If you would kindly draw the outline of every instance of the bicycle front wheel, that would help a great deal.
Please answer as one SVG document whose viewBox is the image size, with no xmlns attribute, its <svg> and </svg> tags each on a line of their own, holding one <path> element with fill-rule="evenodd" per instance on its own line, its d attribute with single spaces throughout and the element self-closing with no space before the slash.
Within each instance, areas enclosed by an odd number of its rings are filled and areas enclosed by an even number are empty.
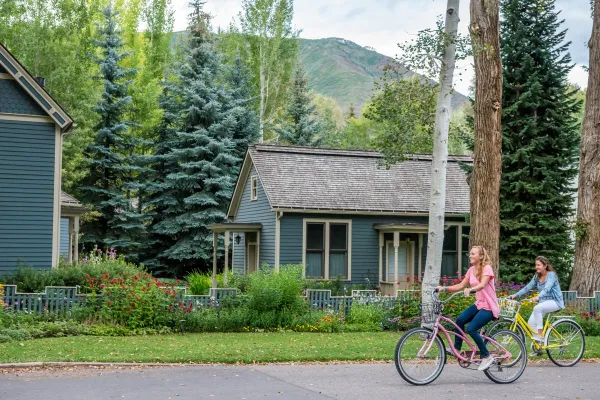
<svg viewBox="0 0 600 400">
<path fill-rule="evenodd" d="M 395 364 L 398 372 L 403 379 L 407 382 L 414 385 L 425 385 L 430 383 L 437 379 L 444 367 L 446 355 L 442 340 L 430 330 L 425 328 L 416 328 L 409 331 L 403 335 L 396 346 L 395 355 Z"/>
<path fill-rule="evenodd" d="M 490 353 L 495 359 L 493 364 L 484 372 L 487 377 L 494 382 L 500 384 L 511 383 L 515 381 L 521 376 L 525 369 L 527 364 L 527 357 L 525 344 L 517 334 L 508 330 L 495 331 L 492 336 L 488 337 L 486 342 L 487 348 Z"/>
<path fill-rule="evenodd" d="M 585 338 L 582 328 L 574 321 L 565 319 L 557 322 L 548 330 L 545 337 L 546 349 L 548 356 L 555 365 L 562 367 L 569 367 L 578 363 L 583 356 L 585 348 Z"/>
</svg>

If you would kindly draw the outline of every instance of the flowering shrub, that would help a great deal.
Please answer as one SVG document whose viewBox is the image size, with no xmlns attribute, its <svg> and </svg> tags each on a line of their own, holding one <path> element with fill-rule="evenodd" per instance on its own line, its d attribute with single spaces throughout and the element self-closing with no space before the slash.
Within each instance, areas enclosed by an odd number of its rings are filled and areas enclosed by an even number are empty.
<svg viewBox="0 0 600 400">
<path fill-rule="evenodd" d="M 191 312 L 191 308 L 184 306 L 183 302 L 177 303 L 177 291 L 172 287 L 165 287 L 159 280 L 144 272 L 139 272 L 134 275 L 119 272 L 116 276 L 112 276 L 107 272 L 97 278 L 86 275 L 87 285 L 93 292 L 89 302 L 96 305 L 95 313 L 90 317 L 97 322 L 122 325 L 132 329 L 152 327 L 174 326 L 174 311 Z"/>
</svg>

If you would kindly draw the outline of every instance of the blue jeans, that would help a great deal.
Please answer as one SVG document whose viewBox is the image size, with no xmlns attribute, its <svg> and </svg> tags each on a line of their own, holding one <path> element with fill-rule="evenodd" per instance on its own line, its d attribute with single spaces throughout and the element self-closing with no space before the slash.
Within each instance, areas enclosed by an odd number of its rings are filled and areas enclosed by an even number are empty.
<svg viewBox="0 0 600 400">
<path fill-rule="evenodd" d="M 487 310 L 478 310 L 476 306 L 473 304 L 460 314 L 456 321 L 456 323 L 464 332 L 469 334 L 477 345 L 480 351 L 480 357 L 483 358 L 487 357 L 489 353 L 481 336 L 479 333 L 480 329 L 493 319 L 493 315 L 491 311 Z M 461 350 L 463 340 L 460 336 L 455 336 L 455 342 L 454 346 L 458 352 Z M 465 332 L 465 326 L 468 322 L 468 326 Z M 455 333 L 459 333 L 457 329 L 455 329 Z"/>
</svg>

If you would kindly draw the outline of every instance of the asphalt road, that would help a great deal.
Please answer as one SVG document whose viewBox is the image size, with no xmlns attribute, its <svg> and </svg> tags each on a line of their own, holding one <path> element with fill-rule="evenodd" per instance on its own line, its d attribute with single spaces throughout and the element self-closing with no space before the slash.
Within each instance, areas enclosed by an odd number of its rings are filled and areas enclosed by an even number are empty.
<svg viewBox="0 0 600 400">
<path fill-rule="evenodd" d="M 507 385 L 499 385 L 489 381 L 482 372 L 461 369 L 456 364 L 448 364 L 438 379 L 432 384 L 422 387 L 411 386 L 403 381 L 397 373 L 393 364 L 290 365 L 240 366 L 188 366 L 123 369 L 109 368 L 103 369 L 79 368 L 72 370 L 55 370 L 11 371 L 0 374 L 0 399 L 125 399 L 342 399 L 346 400 L 375 398 L 384 399 L 476 399 L 480 400 L 511 399 L 571 399 L 575 400 L 600 399 L 600 364 L 582 363 L 572 368 L 559 368 L 552 365 L 528 365 L 527 370 L 517 382 Z"/>
</svg>

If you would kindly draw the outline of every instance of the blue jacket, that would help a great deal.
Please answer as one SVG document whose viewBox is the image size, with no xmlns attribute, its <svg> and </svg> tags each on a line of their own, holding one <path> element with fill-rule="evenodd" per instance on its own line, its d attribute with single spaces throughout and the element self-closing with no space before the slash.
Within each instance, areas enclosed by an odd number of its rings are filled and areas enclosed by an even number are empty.
<svg viewBox="0 0 600 400">
<path fill-rule="evenodd" d="M 538 296 L 540 304 L 541 303 L 548 300 L 554 300 L 561 309 L 565 308 L 564 302 L 557 275 L 554 271 L 550 271 L 546 277 L 545 282 L 541 282 L 536 273 L 530 282 L 523 288 L 514 295 L 519 297 L 533 289 L 535 287 L 539 292 Z"/>
</svg>

